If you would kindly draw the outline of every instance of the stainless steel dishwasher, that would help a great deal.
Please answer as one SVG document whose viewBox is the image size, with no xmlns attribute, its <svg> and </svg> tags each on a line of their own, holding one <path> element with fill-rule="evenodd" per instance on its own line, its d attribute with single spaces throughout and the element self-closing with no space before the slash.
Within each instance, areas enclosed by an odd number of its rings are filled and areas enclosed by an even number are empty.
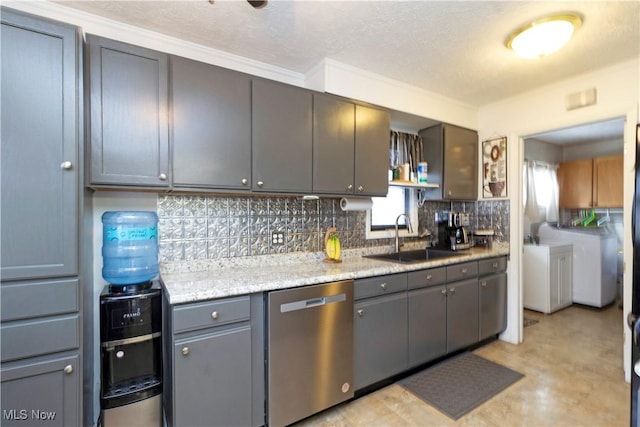
<svg viewBox="0 0 640 427">
<path fill-rule="evenodd" d="M 267 420 L 269 426 L 285 426 L 353 397 L 353 280 L 324 284 L 271 292 L 267 293 Z"/>
</svg>

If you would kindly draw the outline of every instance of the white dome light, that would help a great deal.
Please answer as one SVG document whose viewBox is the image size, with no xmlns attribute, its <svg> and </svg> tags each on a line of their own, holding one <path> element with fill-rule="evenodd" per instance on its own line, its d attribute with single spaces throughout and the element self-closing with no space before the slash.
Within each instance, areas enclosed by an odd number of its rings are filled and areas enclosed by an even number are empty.
<svg viewBox="0 0 640 427">
<path fill-rule="evenodd" d="M 551 54 L 563 47 L 570 39 L 575 31 L 581 26 L 582 20 L 580 16 L 576 14 L 565 14 L 552 16 L 537 20 L 520 28 L 512 33 L 505 41 L 505 45 L 514 51 L 518 56 L 529 59 L 537 58 Z"/>
</svg>

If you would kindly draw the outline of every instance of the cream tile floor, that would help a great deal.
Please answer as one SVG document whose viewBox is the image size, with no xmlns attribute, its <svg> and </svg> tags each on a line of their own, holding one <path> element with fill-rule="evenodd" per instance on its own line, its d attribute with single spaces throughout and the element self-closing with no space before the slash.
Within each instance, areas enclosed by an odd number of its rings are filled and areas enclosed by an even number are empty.
<svg viewBox="0 0 640 427">
<path fill-rule="evenodd" d="M 629 400 L 630 386 L 624 381 L 622 349 L 623 345 L 623 313 L 615 304 L 601 310 L 573 306 L 550 315 L 525 310 L 525 317 L 535 319 L 540 322 L 524 329 L 524 343 L 517 345 L 496 341 L 476 350 L 476 354 L 523 373 L 524 378 L 455 422 L 399 386 L 394 384 L 350 402 L 342 404 L 300 422 L 297 426 L 629 426 Z"/>
</svg>

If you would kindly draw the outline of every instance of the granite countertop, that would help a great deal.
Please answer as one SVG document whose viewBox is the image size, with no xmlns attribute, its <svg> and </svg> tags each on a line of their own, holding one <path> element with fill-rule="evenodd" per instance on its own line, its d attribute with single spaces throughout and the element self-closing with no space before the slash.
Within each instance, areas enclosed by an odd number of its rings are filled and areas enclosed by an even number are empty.
<svg viewBox="0 0 640 427">
<path fill-rule="evenodd" d="M 364 258 L 363 255 L 371 254 L 364 250 L 347 250 L 343 252 L 343 263 L 323 263 L 323 252 L 298 254 L 232 258 L 220 260 L 208 260 L 161 263 L 160 268 L 162 281 L 171 304 L 178 304 L 232 296 L 241 295 L 329 282 L 413 271 L 509 254 L 508 244 L 493 243 L 493 249 L 475 248 L 460 252 L 458 256 L 407 264 Z"/>
</svg>

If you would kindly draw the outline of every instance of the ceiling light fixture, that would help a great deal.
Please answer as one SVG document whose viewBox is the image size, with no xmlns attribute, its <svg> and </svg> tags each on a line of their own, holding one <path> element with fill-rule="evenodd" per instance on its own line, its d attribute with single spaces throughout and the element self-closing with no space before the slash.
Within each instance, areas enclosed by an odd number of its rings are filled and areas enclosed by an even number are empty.
<svg viewBox="0 0 640 427">
<path fill-rule="evenodd" d="M 553 53 L 560 49 L 569 41 L 573 34 L 582 25 L 582 17 L 574 13 L 566 13 L 546 17 L 536 20 L 519 28 L 510 34 L 505 41 L 505 45 L 514 51 L 518 56 L 529 59 L 539 58 Z"/>
</svg>

